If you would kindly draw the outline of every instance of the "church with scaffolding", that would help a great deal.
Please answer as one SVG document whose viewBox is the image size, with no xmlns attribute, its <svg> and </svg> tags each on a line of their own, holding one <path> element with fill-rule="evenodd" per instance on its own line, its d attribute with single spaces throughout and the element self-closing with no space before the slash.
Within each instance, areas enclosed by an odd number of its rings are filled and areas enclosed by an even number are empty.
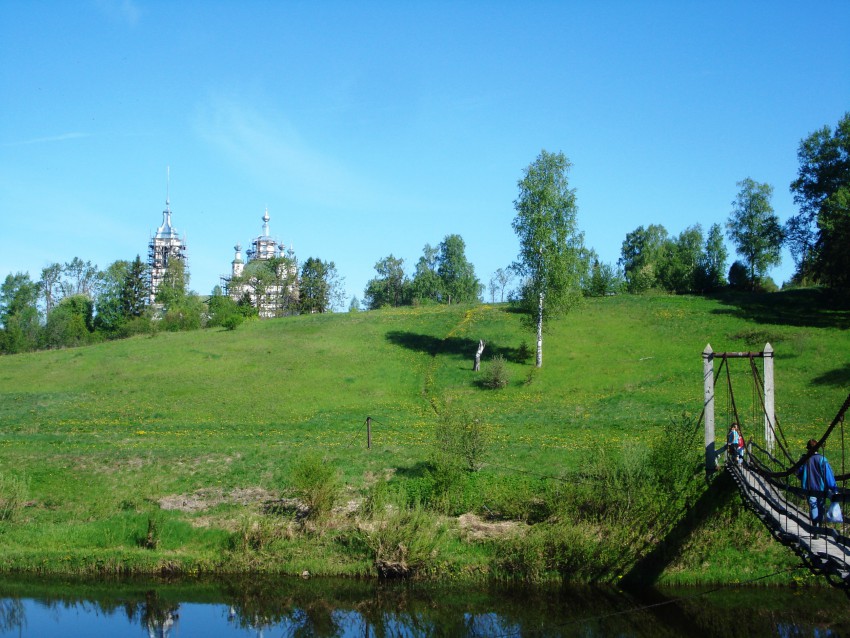
<svg viewBox="0 0 850 638">
<path fill-rule="evenodd" d="M 183 263 L 185 276 L 188 281 L 188 274 L 186 250 L 186 243 L 172 224 L 169 198 L 167 197 L 162 223 L 150 240 L 148 246 L 148 281 L 149 303 L 154 304 L 158 293 L 166 277 L 169 267 L 176 259 Z"/>
<path fill-rule="evenodd" d="M 296 311 L 298 300 L 298 273 L 297 260 L 292 246 L 287 250 L 284 243 L 273 238 L 270 233 L 269 226 L 270 217 L 267 208 L 263 216 L 262 234 L 253 239 L 250 246 L 245 252 L 247 260 L 242 260 L 242 246 L 238 243 L 234 246 L 235 256 L 231 264 L 231 273 L 221 278 L 222 286 L 226 294 L 239 303 L 250 304 L 262 318 L 285 316 Z"/>
</svg>

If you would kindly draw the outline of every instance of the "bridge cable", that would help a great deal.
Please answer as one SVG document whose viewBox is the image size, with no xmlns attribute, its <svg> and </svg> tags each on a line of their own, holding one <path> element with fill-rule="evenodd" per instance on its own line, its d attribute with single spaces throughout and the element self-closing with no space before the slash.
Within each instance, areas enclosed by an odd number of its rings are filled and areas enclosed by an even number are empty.
<svg viewBox="0 0 850 638">
<path fill-rule="evenodd" d="M 734 417 L 734 422 L 738 424 L 740 430 L 740 419 L 738 413 L 737 406 L 735 400 L 734 393 L 732 387 L 730 368 L 727 361 L 726 363 L 727 392 L 728 397 L 731 402 L 732 409 Z M 724 361 L 726 361 L 726 357 L 724 357 Z"/>
<path fill-rule="evenodd" d="M 807 462 L 810 457 L 822 447 L 834 429 L 837 424 L 843 420 L 845 414 L 850 407 L 850 393 L 848 395 L 836 416 L 835 416 L 825 432 L 812 450 L 809 450 L 804 454 L 792 466 L 785 470 L 777 472 L 768 472 L 761 468 L 756 470 L 759 474 L 766 477 L 779 478 L 787 477 L 796 474 L 799 469 Z M 836 481 L 849 479 L 850 475 L 844 474 L 835 477 Z"/>
<path fill-rule="evenodd" d="M 779 444 L 782 450 L 789 462 L 793 462 L 793 457 L 790 453 L 789 446 L 776 414 L 771 415 L 767 413 L 764 397 L 762 393 L 763 383 L 758 368 L 755 364 L 754 359 L 750 357 L 751 369 L 755 377 L 755 385 L 762 410 L 769 428 L 773 432 L 774 438 Z"/>
</svg>

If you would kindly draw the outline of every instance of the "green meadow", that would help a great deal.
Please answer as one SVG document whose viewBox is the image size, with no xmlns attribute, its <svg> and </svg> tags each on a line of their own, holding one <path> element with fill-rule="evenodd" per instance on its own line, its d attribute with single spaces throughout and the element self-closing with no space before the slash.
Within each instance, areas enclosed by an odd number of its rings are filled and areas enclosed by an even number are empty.
<svg viewBox="0 0 850 638">
<path fill-rule="evenodd" d="M 775 350 L 777 413 L 792 450 L 823 431 L 850 391 L 850 311 L 833 309 L 820 291 L 804 290 L 760 295 L 732 294 L 714 297 L 630 295 L 593 299 L 547 326 L 542 369 L 533 364 L 534 337 L 507 305 L 430 306 L 247 322 L 236 329 L 153 334 L 88 347 L 1 357 L 0 374 L 0 569 L 43 573 L 146 573 L 257 572 L 355 576 L 400 575 L 439 578 L 608 581 L 630 578 L 666 583 L 740 582 L 782 572 L 765 582 L 809 579 L 797 570 L 794 555 L 770 538 L 721 474 L 706 482 L 702 469 L 702 351 L 758 351 L 769 341 Z M 742 359 L 729 366 L 745 435 L 761 425 L 748 363 Z M 508 384 L 500 390 L 482 385 L 496 355 L 503 357 Z M 732 416 L 726 390 L 717 388 L 718 438 Z M 480 373 L 472 373 L 472 360 L 479 338 L 487 342 Z M 371 450 L 366 446 L 366 417 L 371 417 Z"/>
</svg>

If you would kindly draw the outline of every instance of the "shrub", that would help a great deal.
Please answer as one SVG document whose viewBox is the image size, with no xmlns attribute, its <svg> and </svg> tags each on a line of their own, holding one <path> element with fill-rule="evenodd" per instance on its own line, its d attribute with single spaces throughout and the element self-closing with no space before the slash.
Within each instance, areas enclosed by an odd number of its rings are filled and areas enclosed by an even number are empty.
<svg viewBox="0 0 850 638">
<path fill-rule="evenodd" d="M 375 567 L 382 578 L 410 576 L 425 569 L 435 556 L 435 549 L 443 534 L 443 527 L 418 504 L 410 508 L 395 509 L 384 518 L 377 520 L 373 531 L 366 533 L 366 543 L 373 554 Z"/>
<path fill-rule="evenodd" d="M 462 465 L 469 471 L 477 471 L 482 466 L 488 445 L 488 435 L 486 427 L 479 418 L 475 417 L 468 411 L 454 408 L 447 404 L 443 410 L 435 431 L 435 458 L 436 464 L 449 466 L 458 464 L 458 460 L 462 461 Z"/>
<path fill-rule="evenodd" d="M 544 480 L 534 477 L 509 475 L 488 476 L 479 487 L 482 500 L 478 503 L 480 510 L 486 517 L 510 520 L 517 520 L 529 523 L 535 523 L 543 521 L 553 514 L 559 495 Z"/>
<path fill-rule="evenodd" d="M 701 483 L 695 479 L 701 475 L 703 459 L 697 442 L 701 434 L 697 427 L 699 424 L 685 414 L 671 419 L 660 438 L 653 442 L 649 449 L 648 462 L 656 484 L 661 491 L 675 495 L 674 501 L 682 502 L 693 496 L 694 492 L 700 489 Z"/>
<path fill-rule="evenodd" d="M 289 478 L 291 486 L 296 495 L 309 509 L 308 518 L 320 518 L 329 513 L 337 501 L 341 491 L 341 483 L 337 469 L 318 454 L 304 454 L 292 467 Z"/>
<path fill-rule="evenodd" d="M 281 538 L 281 530 L 275 526 L 269 518 L 264 516 L 247 516 L 241 521 L 238 529 L 231 538 L 230 544 L 232 549 L 244 551 L 261 551 L 268 548 L 272 543 Z"/>
<path fill-rule="evenodd" d="M 231 331 L 236 329 L 244 320 L 244 316 L 235 312 L 227 316 L 221 320 L 221 325 L 227 330 Z"/>
<path fill-rule="evenodd" d="M 600 570 L 596 558 L 599 545 L 598 535 L 595 529 L 591 527 L 570 523 L 550 526 L 534 526 L 524 537 L 511 537 L 498 542 L 495 561 L 498 571 L 505 579 L 529 582 L 539 582 L 546 579 L 548 575 L 556 573 L 573 582 L 594 580 Z"/>
<path fill-rule="evenodd" d="M 506 387 L 509 382 L 509 376 L 507 371 L 505 359 L 501 354 L 493 357 L 481 381 L 482 386 L 489 389 L 500 389 Z"/>
<path fill-rule="evenodd" d="M 517 351 L 517 363 L 526 363 L 531 357 L 533 353 L 526 340 L 523 340 L 520 345 Z"/>
</svg>

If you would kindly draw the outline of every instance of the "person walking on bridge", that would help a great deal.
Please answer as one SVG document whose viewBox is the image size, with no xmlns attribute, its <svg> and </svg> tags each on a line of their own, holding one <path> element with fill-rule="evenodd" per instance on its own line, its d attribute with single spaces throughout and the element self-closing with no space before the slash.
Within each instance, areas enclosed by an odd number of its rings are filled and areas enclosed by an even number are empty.
<svg viewBox="0 0 850 638">
<path fill-rule="evenodd" d="M 731 462 L 738 459 L 739 455 L 739 450 L 741 439 L 738 423 L 733 422 L 730 427 L 727 436 L 727 461 Z M 742 459 L 742 451 L 740 455 Z"/>
<path fill-rule="evenodd" d="M 825 501 L 827 496 L 837 491 L 837 486 L 831 466 L 825 456 L 819 453 L 817 440 L 811 439 L 807 443 L 807 453 L 809 457 L 799 468 L 798 473 L 803 489 L 810 493 L 808 498 L 812 523 L 815 528 L 821 527 L 825 513 Z M 816 528 L 814 534 L 818 533 Z"/>
</svg>

